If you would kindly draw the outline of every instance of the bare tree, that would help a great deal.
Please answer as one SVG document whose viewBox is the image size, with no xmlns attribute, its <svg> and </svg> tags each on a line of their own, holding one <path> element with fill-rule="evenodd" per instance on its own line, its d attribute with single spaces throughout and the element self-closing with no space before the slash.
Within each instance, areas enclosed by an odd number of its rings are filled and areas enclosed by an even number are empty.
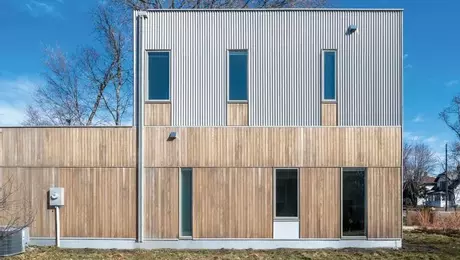
<svg viewBox="0 0 460 260">
<path fill-rule="evenodd" d="M 410 201 L 413 207 L 417 202 L 417 198 L 424 196 L 424 191 L 421 187 L 424 178 L 434 171 L 437 163 L 437 160 L 433 151 L 429 147 L 429 146 L 423 143 L 415 143 L 411 144 L 407 143 L 404 143 L 403 154 L 403 165 L 404 169 L 403 176 L 404 183 L 403 184 L 404 201 Z"/>
<path fill-rule="evenodd" d="M 21 187 L 15 183 L 13 177 L 11 176 L 5 181 L 1 183 L 0 190 L 0 222 L 1 226 L 0 241 L 11 235 L 21 231 L 25 228 L 30 226 L 34 221 L 36 212 L 34 211 L 30 202 L 24 199 L 24 190 L 19 188 Z"/>
<path fill-rule="evenodd" d="M 106 86 L 88 84 L 83 77 L 89 69 L 85 67 L 90 63 L 94 64 L 96 60 L 95 55 L 90 49 L 86 49 L 80 52 L 82 57 L 79 57 L 80 53 L 70 58 L 58 48 L 48 48 L 45 52 L 47 57 L 45 63 L 47 70 L 44 74 L 45 84 L 38 87 L 36 93 L 34 94 L 35 104 L 29 106 L 26 112 L 26 121 L 22 124 L 29 125 L 38 125 L 42 124 L 51 125 L 92 125 L 102 99 L 102 92 Z"/>
<path fill-rule="evenodd" d="M 322 7 L 326 4 L 326 0 L 168 0 L 170 1 L 162 0 L 114 0 L 117 2 L 123 4 L 132 9 L 140 10 L 149 9 L 189 9 L 228 8 L 292 8 L 308 7 L 313 8 Z"/>
<path fill-rule="evenodd" d="M 59 49 L 49 49 L 45 50 L 46 59 L 45 84 L 39 87 L 35 94 L 35 103 L 27 108 L 24 125 L 93 125 L 108 124 L 121 125 L 123 119 L 131 106 L 132 89 L 129 85 L 132 73 L 130 61 L 125 58 L 129 54 L 128 45 L 129 37 L 125 37 L 127 32 L 117 20 L 116 12 L 108 5 L 101 4 L 94 13 L 96 36 L 103 48 L 88 47 L 82 48 L 69 58 L 66 54 Z"/>
</svg>

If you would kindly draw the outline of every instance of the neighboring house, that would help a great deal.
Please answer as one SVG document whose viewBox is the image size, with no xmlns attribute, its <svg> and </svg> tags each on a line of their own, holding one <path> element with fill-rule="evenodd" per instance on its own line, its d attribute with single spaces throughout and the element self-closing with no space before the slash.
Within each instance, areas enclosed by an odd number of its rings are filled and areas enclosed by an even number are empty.
<svg viewBox="0 0 460 260">
<path fill-rule="evenodd" d="M 32 188 L 25 194 L 34 198 L 38 213 L 31 234 L 33 244 L 53 244 L 54 215 L 46 206 L 46 191 L 52 186 L 65 188 L 65 205 L 61 211 L 62 247 L 135 248 L 300 248 L 401 247 L 402 229 L 402 191 L 401 187 L 403 32 L 401 10 L 329 9 L 284 9 L 260 10 L 242 9 L 238 10 L 158 10 L 134 12 L 134 50 L 136 123 L 134 127 L 63 128 L 5 128 L 1 130 L 0 168 L 5 174 L 16 175 Z"/>
<path fill-rule="evenodd" d="M 424 190 L 425 195 L 426 195 L 436 186 L 436 177 L 426 176 L 422 178 L 422 187 Z M 422 206 L 426 205 L 426 201 L 428 197 L 428 196 L 425 197 L 417 199 L 417 206 Z"/>
<path fill-rule="evenodd" d="M 427 192 L 426 201 L 424 205 L 434 207 L 445 207 L 446 199 L 446 183 L 445 172 L 437 176 L 435 180 L 435 186 Z M 458 173 L 449 173 L 449 185 L 448 189 L 449 193 L 447 201 L 448 201 L 447 207 L 457 207 L 460 203 L 460 181 L 457 175 Z"/>
</svg>

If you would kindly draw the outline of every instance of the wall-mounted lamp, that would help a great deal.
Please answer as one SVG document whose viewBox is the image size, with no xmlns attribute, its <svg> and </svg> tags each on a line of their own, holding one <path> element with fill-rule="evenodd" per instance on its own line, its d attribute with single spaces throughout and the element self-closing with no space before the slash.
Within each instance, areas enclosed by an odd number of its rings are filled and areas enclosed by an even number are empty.
<svg viewBox="0 0 460 260">
<path fill-rule="evenodd" d="M 177 133 L 175 132 L 170 132 L 170 133 L 167 140 L 170 141 L 171 141 L 177 138 Z"/>
<path fill-rule="evenodd" d="M 354 33 L 357 29 L 357 25 L 349 25 L 348 29 L 347 30 L 348 34 L 350 34 Z"/>
</svg>

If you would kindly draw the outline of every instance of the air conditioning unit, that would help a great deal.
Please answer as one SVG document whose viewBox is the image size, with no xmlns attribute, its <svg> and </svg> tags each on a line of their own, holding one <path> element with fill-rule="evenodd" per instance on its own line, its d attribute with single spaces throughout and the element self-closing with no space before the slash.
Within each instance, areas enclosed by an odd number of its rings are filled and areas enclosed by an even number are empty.
<svg viewBox="0 0 460 260">
<path fill-rule="evenodd" d="M 0 256 L 10 256 L 18 254 L 25 252 L 25 250 L 29 242 L 29 229 L 25 228 L 19 231 L 12 233 L 13 229 L 7 229 L 3 227 L 0 227 Z"/>
</svg>

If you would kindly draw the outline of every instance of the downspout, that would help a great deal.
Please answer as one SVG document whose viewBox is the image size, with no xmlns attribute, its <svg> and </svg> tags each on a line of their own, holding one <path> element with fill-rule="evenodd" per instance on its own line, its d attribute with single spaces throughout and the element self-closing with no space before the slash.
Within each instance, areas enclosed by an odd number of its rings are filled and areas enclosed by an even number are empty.
<svg viewBox="0 0 460 260">
<path fill-rule="evenodd" d="M 139 11 L 137 16 L 138 26 L 138 47 L 137 51 L 138 57 L 138 65 L 137 70 L 138 74 L 137 97 L 137 145 L 138 150 L 137 171 L 137 192 L 138 190 L 137 199 L 137 243 L 143 243 L 143 229 L 144 213 L 143 194 L 144 186 L 143 188 L 144 180 L 144 164 L 143 160 L 144 148 L 143 136 L 144 124 L 144 90 L 145 86 L 144 66 L 144 18 L 147 19 L 147 13 L 144 11 Z"/>
</svg>

